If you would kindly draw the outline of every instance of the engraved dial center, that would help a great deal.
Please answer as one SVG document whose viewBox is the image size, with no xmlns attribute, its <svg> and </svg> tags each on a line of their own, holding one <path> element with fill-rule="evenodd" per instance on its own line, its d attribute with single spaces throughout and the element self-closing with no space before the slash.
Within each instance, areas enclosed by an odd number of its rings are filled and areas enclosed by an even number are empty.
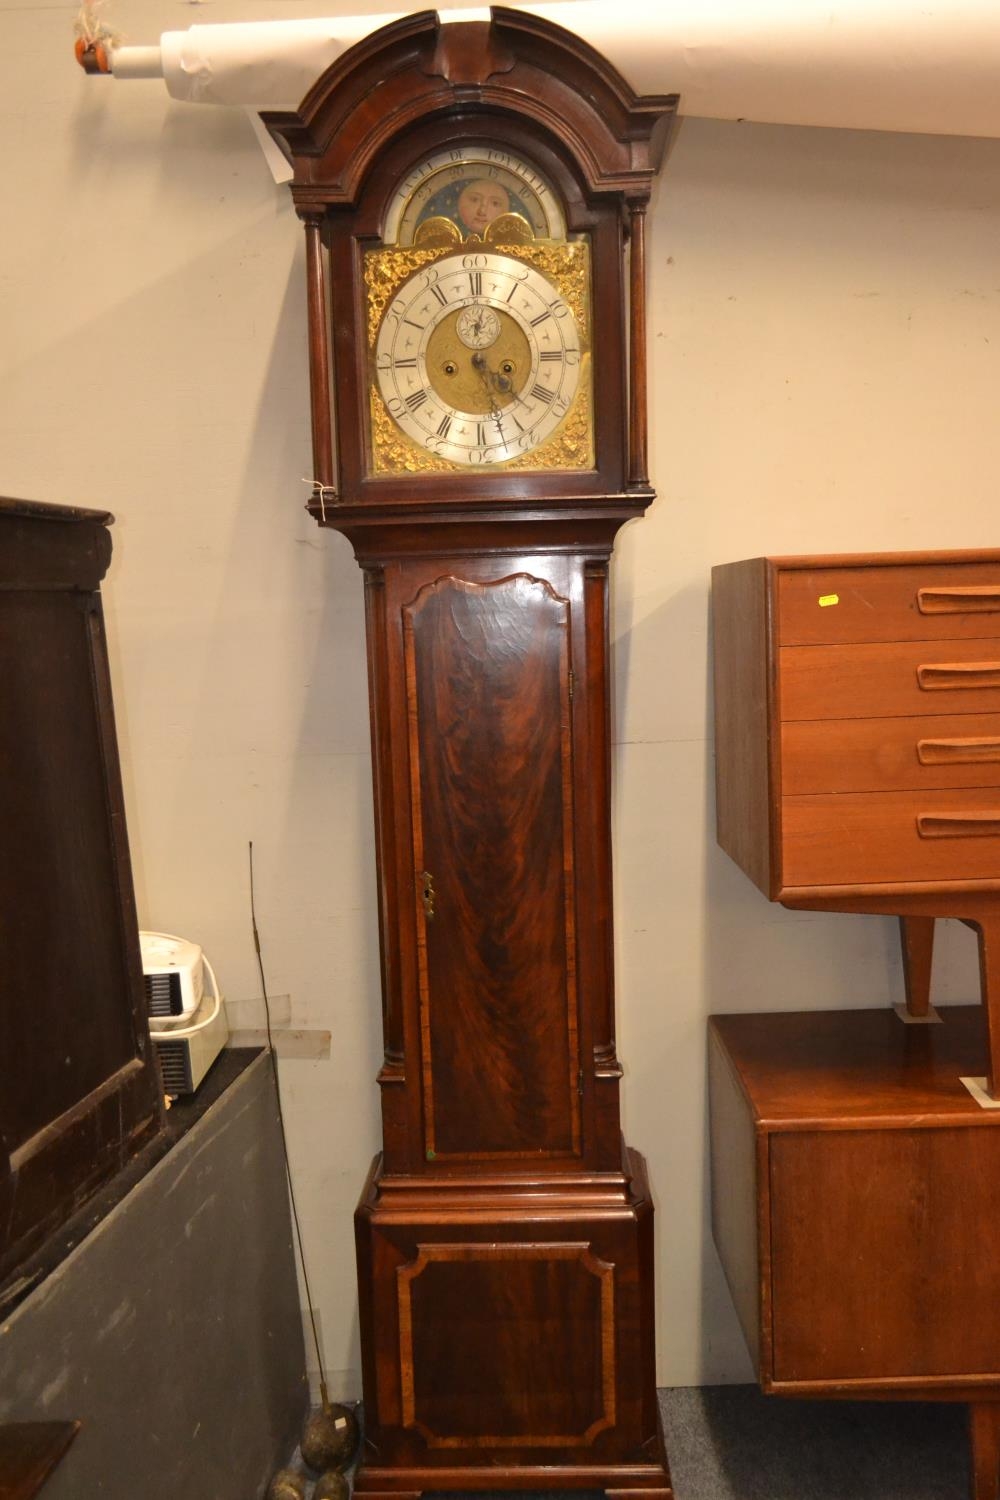
<svg viewBox="0 0 1000 1500">
<path fill-rule="evenodd" d="M 514 318 L 481 304 L 472 304 L 440 319 L 427 341 L 425 367 L 430 387 L 449 408 L 472 415 L 490 415 L 514 401 L 532 373 L 532 353 L 529 340 Z M 479 345 L 473 344 L 462 334 L 463 323 L 469 315 L 474 315 L 474 326 L 480 326 Z M 488 330 L 479 321 L 485 314 L 489 319 Z"/>
</svg>

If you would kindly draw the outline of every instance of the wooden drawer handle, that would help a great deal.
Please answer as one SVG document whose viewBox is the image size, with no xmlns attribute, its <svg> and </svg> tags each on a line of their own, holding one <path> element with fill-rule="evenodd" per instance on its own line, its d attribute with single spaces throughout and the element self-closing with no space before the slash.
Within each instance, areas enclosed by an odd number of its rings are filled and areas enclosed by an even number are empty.
<svg viewBox="0 0 1000 1500">
<path fill-rule="evenodd" d="M 916 747 L 919 762 L 924 765 L 967 764 L 1000 761 L 1000 737 L 968 737 L 948 739 L 923 739 L 918 741 Z"/>
<path fill-rule="evenodd" d="M 918 834 L 923 838 L 977 837 L 1000 835 L 1000 812 L 973 811 L 968 813 L 940 814 L 920 814 L 917 818 Z"/>
<path fill-rule="evenodd" d="M 923 614 L 950 614 L 1000 612 L 1000 584 L 994 585 L 970 585 L 917 589 L 917 609 Z"/>
<path fill-rule="evenodd" d="M 970 662 L 966 663 L 945 663 L 917 666 L 917 676 L 920 689 L 927 690 L 980 689 L 1000 687 L 1000 662 Z"/>
</svg>

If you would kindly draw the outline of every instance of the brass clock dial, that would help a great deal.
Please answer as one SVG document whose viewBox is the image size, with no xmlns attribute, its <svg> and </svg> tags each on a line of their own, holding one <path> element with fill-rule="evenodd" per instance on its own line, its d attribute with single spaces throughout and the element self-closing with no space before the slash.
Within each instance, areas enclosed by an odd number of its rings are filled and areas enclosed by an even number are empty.
<svg viewBox="0 0 1000 1500">
<path fill-rule="evenodd" d="M 386 305 L 375 338 L 374 369 L 377 392 L 391 420 L 415 449 L 436 459 L 471 468 L 510 463 L 533 455 L 552 437 L 574 405 L 585 373 L 589 376 L 587 329 L 558 284 L 528 259 L 486 248 L 474 252 L 445 254 L 407 278 Z"/>
</svg>

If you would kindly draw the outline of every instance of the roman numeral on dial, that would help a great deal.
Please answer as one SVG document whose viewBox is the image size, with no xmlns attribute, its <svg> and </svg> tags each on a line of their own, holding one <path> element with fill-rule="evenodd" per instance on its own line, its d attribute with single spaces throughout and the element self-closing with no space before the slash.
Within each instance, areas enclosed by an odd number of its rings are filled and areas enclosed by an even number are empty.
<svg viewBox="0 0 1000 1500">
<path fill-rule="evenodd" d="M 547 404 L 551 403 L 554 393 L 537 382 L 531 389 L 530 396 L 535 399 Z"/>
<path fill-rule="evenodd" d="M 405 403 L 411 411 L 417 410 L 427 399 L 427 393 L 424 389 L 420 389 L 405 397 Z"/>
</svg>

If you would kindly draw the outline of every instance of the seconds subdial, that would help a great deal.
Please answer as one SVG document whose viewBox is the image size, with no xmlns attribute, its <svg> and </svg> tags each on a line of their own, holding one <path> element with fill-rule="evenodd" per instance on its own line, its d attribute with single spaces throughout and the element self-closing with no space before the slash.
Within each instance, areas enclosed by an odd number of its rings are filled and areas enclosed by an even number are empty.
<svg viewBox="0 0 1000 1500">
<path fill-rule="evenodd" d="M 479 350 L 485 349 L 496 343 L 501 333 L 501 325 L 499 316 L 491 307 L 479 302 L 475 302 L 461 310 L 456 320 L 456 331 L 460 340 L 467 348 Z"/>
</svg>

